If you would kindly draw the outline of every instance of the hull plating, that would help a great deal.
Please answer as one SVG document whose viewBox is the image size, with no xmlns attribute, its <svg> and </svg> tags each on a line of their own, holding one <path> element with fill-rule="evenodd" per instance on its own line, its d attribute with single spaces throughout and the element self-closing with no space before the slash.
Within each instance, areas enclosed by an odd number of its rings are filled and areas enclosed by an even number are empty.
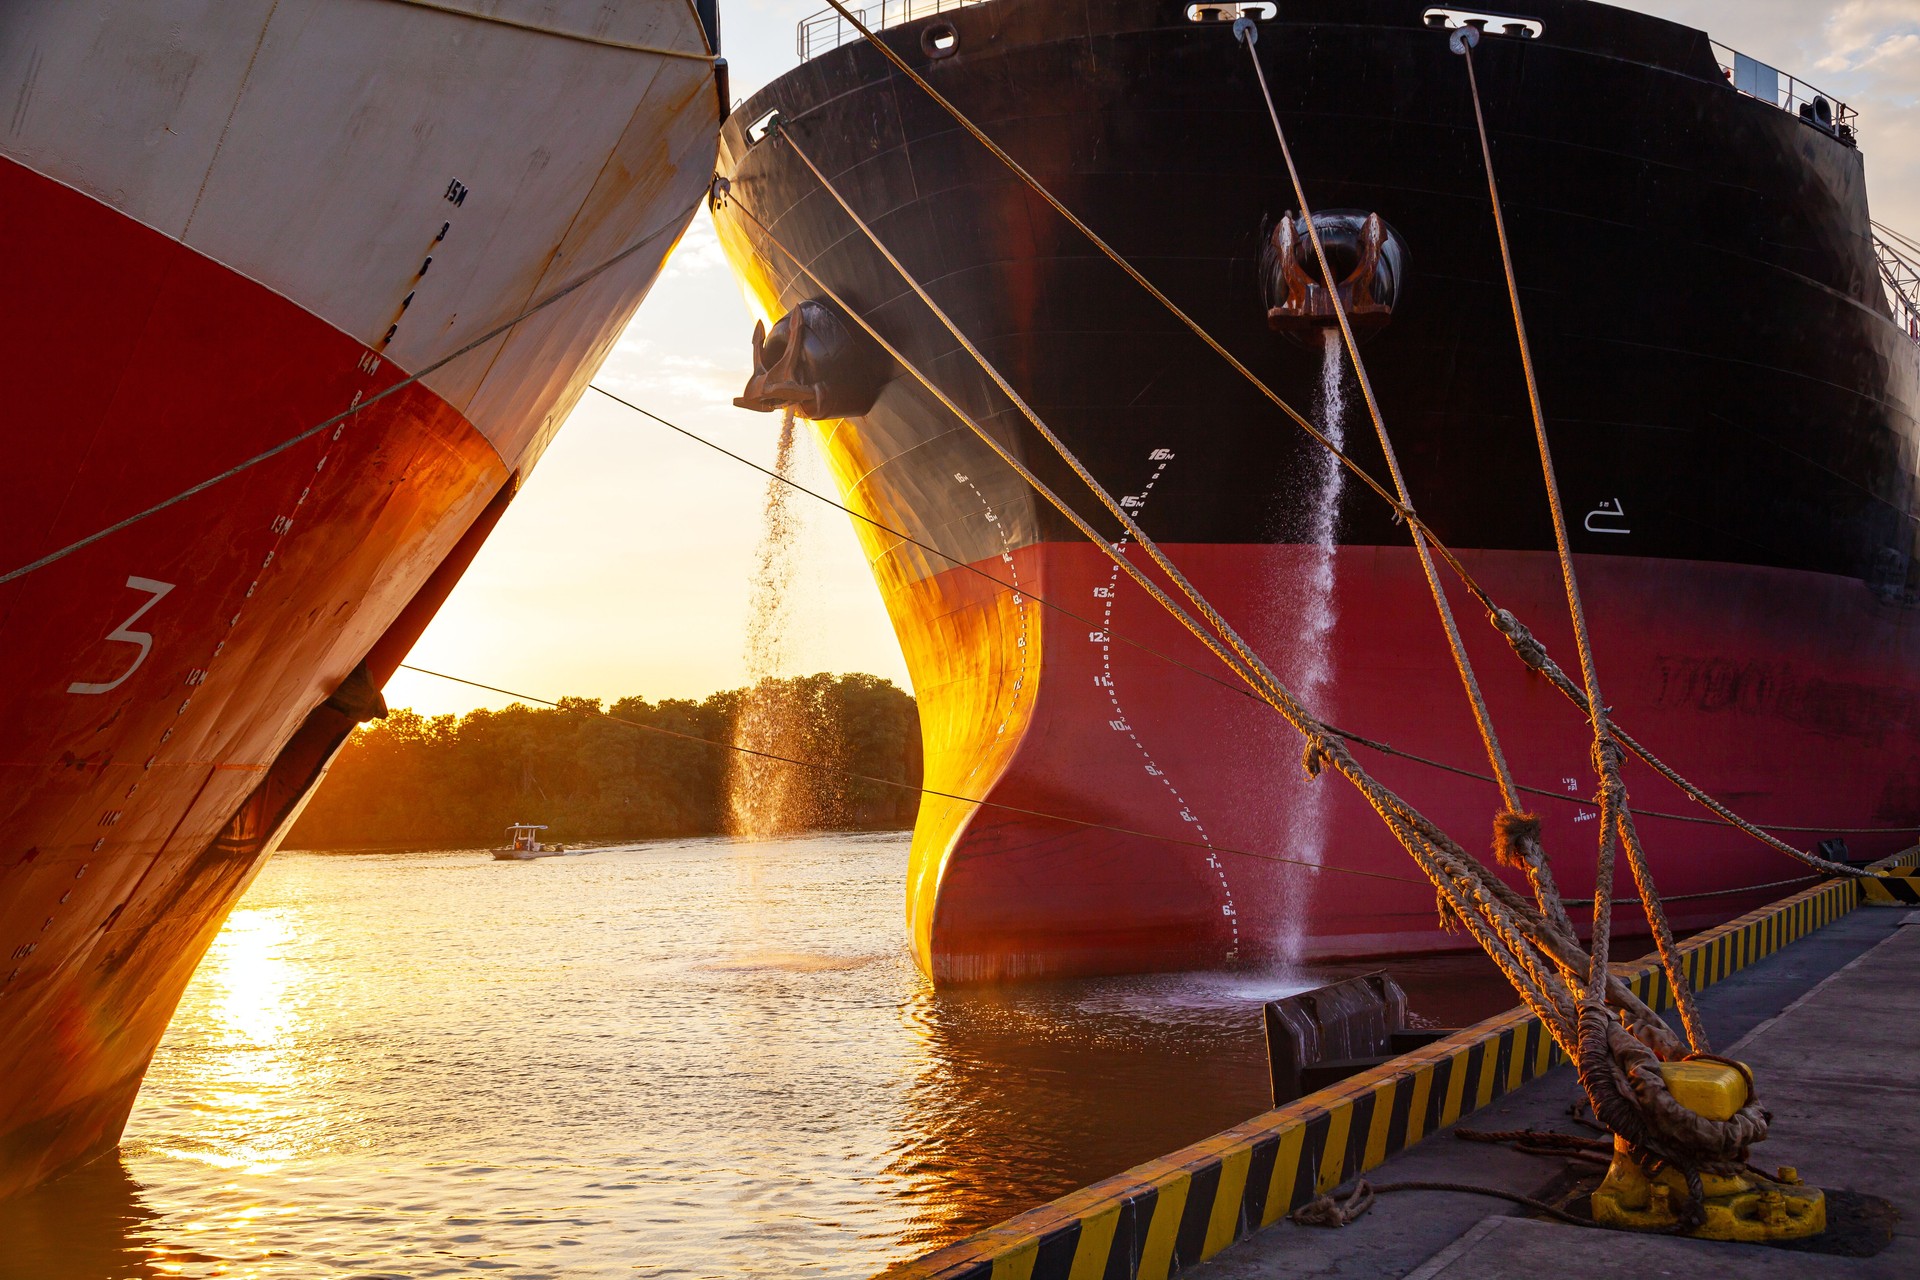
<svg viewBox="0 0 1920 1280">
<path fill-rule="evenodd" d="M 1340 777 L 1305 778 L 1298 734 L 1219 675 L 1220 664 L 1139 589 L 1114 583 L 1111 562 L 1088 545 L 1047 543 L 1021 553 L 1022 577 L 1036 594 L 1090 616 L 1092 628 L 1051 613 L 1033 720 L 989 799 L 951 841 L 930 926 L 934 977 L 961 981 L 1447 950 L 1466 941 L 1437 928 L 1432 891 L 1357 792 Z M 1920 637 L 1848 580 L 1743 566 L 1595 557 L 1579 564 L 1610 697 L 1631 732 L 1754 821 L 1798 825 L 1838 814 L 1845 826 L 1900 827 L 1919 807 Z M 1410 549 L 1346 547 L 1337 552 L 1326 649 L 1332 667 L 1315 709 L 1335 724 L 1425 759 L 1487 772 L 1419 566 Z M 1592 884 L 1596 789 L 1577 712 L 1487 629 L 1467 636 L 1504 742 L 1544 826 L 1559 878 L 1572 897 Z M 1639 806 L 1677 818 L 1641 817 L 1677 925 L 1705 926 L 1775 895 L 1726 891 L 1794 879 L 1804 867 L 1704 818 L 1705 814 L 1637 763 L 1627 775 Z M 1285 679 L 1318 658 L 1301 646 L 1296 585 L 1313 572 L 1314 548 L 1186 543 L 1166 550 Z M 1358 747 L 1367 768 L 1471 847 L 1486 847 L 1499 796 L 1491 783 Z M 1470 570 L 1511 607 L 1554 620 L 1556 563 L 1545 553 L 1470 553 Z M 1912 842 L 1906 835 L 1846 835 L 1854 854 L 1887 854 Z M 1556 650 L 1572 645 L 1565 622 L 1550 620 L 1538 632 Z M 955 569 L 949 585 L 960 590 L 980 579 Z M 1838 832 L 1790 833 L 1804 845 Z M 1032 811 L 1096 825 L 1038 821 Z"/>
<path fill-rule="evenodd" d="M 0 1196 L 17 1191 L 115 1143 L 147 1063 L 199 958 L 344 739 L 471 558 L 650 283 L 702 188 L 717 108 L 708 67 L 412 6 L 239 5 L 189 21 L 172 6 L 16 6 L 0 19 L 0 71 L 19 84 L 13 132 L 0 151 L 0 337 L 9 351 L 10 454 L 0 505 L 0 542 L 10 571 L 173 498 L 163 509 L 0 586 L 0 949 Z M 403 389 L 398 383 L 655 229 L 651 245 L 511 334 Z M 618 38 L 704 50 L 690 6 L 626 5 Z M 363 403 L 354 416 L 196 494 L 186 490 Z M 111 118 L 62 102 L 120 65 Z M 425 73 L 450 58 L 459 74 Z"/>
<path fill-rule="evenodd" d="M 1861 153 L 1727 84 L 1704 33 L 1580 0 L 1540 0 L 1541 40 L 1485 40 L 1477 57 L 1563 491 L 1599 631 L 1605 688 L 1623 722 L 1687 774 L 1752 816 L 1823 833 L 1920 824 L 1920 756 L 1906 727 L 1916 677 L 1914 500 L 1920 355 L 1891 321 L 1874 274 Z M 922 551 L 864 533 L 929 722 L 929 784 L 988 804 L 927 799 L 916 837 L 907 908 L 921 965 L 942 981 L 1255 961 L 1274 954 L 1368 954 L 1465 945 L 1433 928 L 1431 895 L 1340 782 L 1302 783 L 1291 733 L 1245 699 L 1135 650 L 1088 648 L 1105 623 L 1203 667 L 1209 660 L 1113 581 L 1108 563 L 909 377 L 897 375 L 867 415 L 820 428 L 849 505 L 1093 620 L 1050 613 Z M 754 142 L 743 129 L 769 112 L 1069 445 L 1275 663 L 1345 728 L 1471 771 L 1483 760 L 1421 585 L 1388 510 L 1349 483 L 1325 503 L 1317 449 L 868 48 L 846 46 L 769 85 L 722 131 L 723 241 L 771 320 L 817 293 L 802 261 L 1099 525 L 1098 509 L 777 136 Z M 1463 67 L 1412 0 L 1303 0 L 1263 27 L 1259 50 L 1316 205 L 1380 213 L 1406 245 L 1407 265 L 1392 319 L 1365 351 L 1420 512 L 1569 661 L 1544 499 Z M 1246 54 L 1222 24 L 1187 23 L 1181 5 L 1142 0 L 1079 7 L 997 0 L 948 14 L 957 48 L 933 59 L 910 22 L 883 37 L 1272 387 L 1305 410 L 1323 381 L 1320 352 L 1268 329 L 1259 278 L 1263 231 L 1296 206 Z M 1591 824 L 1573 798 L 1591 794 L 1580 724 L 1465 617 L 1522 780 L 1563 798 L 1540 800 L 1568 892 L 1591 883 Z M 1650 820 L 1667 893 L 1714 893 L 1791 877 L 1796 866 L 1711 826 Z M 1387 758 L 1378 771 L 1470 843 L 1489 828 L 1491 787 Z M 1356 411 L 1345 424 L 1352 456 L 1384 475 L 1369 423 Z M 1676 909 L 1692 924 L 1739 910 L 1736 896 L 1688 899 Z M 1046 822 L 1019 808 L 1175 838 L 1180 844 Z M 1685 801 L 1636 775 L 1639 803 L 1672 811 Z M 1327 872 L 1220 851 L 1224 847 L 1327 864 Z M 1023 669 L 1025 702 L 1008 718 L 1010 674 Z M 1901 838 L 1847 836 L 1856 853 Z"/>
</svg>

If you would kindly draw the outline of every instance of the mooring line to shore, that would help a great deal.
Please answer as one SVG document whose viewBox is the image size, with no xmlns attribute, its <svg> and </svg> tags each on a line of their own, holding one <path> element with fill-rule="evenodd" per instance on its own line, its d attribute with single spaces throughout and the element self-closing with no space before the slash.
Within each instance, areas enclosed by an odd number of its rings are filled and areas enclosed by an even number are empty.
<svg viewBox="0 0 1920 1280">
<path fill-rule="evenodd" d="M 1450 47 L 1464 56 L 1524 372 L 1581 678 L 1577 688 L 1523 624 L 1482 590 L 1473 590 L 1518 656 L 1584 709 L 1591 731 L 1599 813 L 1591 940 L 1583 948 L 1552 877 L 1535 816 L 1517 811 L 1515 789 L 1426 546 L 1340 300 L 1254 46 L 1259 24 L 1242 14 L 1232 30 L 1251 55 L 1330 292 L 1398 488 L 1397 498 L 1366 479 L 1409 523 L 1506 803 L 1494 822 L 1497 860 L 1525 871 L 1536 900 L 1530 903 L 1439 826 L 1361 766 L 1348 748 L 1277 676 L 1000 372 L 799 144 L 793 129 L 774 114 L 765 136 L 797 158 L 875 250 L 1171 583 L 1184 605 L 1139 570 L 1082 515 L 842 298 L 743 201 L 737 204 L 766 240 L 1007 465 L 1305 737 L 1304 768 L 1314 778 L 1330 767 L 1358 789 L 1433 886 L 1443 927 L 1464 927 L 1499 968 L 1561 1049 L 1575 1060 L 1597 1117 L 1627 1144 L 1636 1159 L 1683 1170 L 1693 1197 L 1682 1202 L 1681 1221 L 1691 1227 L 1703 1216 L 1699 1174 L 1765 1138 L 1769 1116 L 1751 1096 L 1730 1118 L 1708 1119 L 1679 1106 L 1647 1063 L 1710 1054 L 1710 1042 L 1633 818 L 1622 768 L 1630 749 L 1716 814 L 1785 854 L 1836 876 L 1862 876 L 1858 869 L 1794 847 L 1753 826 L 1614 730 L 1600 681 L 1532 362 L 1471 53 L 1481 33 L 1474 27 L 1455 32 Z M 1320 442 L 1345 460 L 1346 456 L 1072 213 L 839 0 L 828 1 L 870 44 L 1083 234 Z M 1654 939 L 1684 1039 L 1619 979 L 1610 964 L 1616 851 L 1624 855 Z M 722 178 L 714 185 L 716 206 L 732 193 Z M 1436 537 L 1433 548 L 1453 560 Z"/>
<path fill-rule="evenodd" d="M 1523 857 L 1542 912 L 1554 913 L 1558 900 L 1535 824 L 1523 813 L 1516 782 L 1421 523 L 1409 523 L 1409 531 L 1461 684 L 1512 826 L 1533 832 L 1510 842 Z M 1293 191 L 1326 287 L 1327 296 L 1393 486 L 1402 506 L 1412 511 L 1415 504 L 1338 284 L 1310 201 L 1273 99 L 1258 50 L 1259 25 L 1244 15 L 1234 22 L 1233 33 L 1248 53 Z M 1554 923 L 1569 926 L 1563 917 Z"/>
<path fill-rule="evenodd" d="M 733 744 L 643 723 L 596 709 L 590 714 L 642 731 L 731 752 L 764 758 L 820 772 L 1028 817 L 1159 842 L 1370 879 L 1424 885 L 1423 880 L 1348 867 L 1328 866 L 1298 859 L 1191 840 L 1015 806 L 862 773 L 836 765 Z M 401 669 L 559 710 L 560 702 L 402 662 Z"/>
<path fill-rule="evenodd" d="M 886 524 L 758 463 L 621 397 L 596 384 L 590 384 L 588 389 L 705 447 L 800 492 L 909 545 L 914 546 L 1007 591 L 1016 592 L 1042 606 L 1089 627 L 1102 627 L 1100 622 L 1040 596 L 1023 585 L 996 576 L 973 563 Z M 1257 695 L 1230 680 L 1203 670 L 1137 640 L 1117 635 L 1119 641 L 1250 700 L 1258 701 Z"/>
<path fill-rule="evenodd" d="M 1567 1061 L 1538 1020 L 1523 1008 L 1494 1017 L 1209 1137 L 885 1269 L 875 1280 L 987 1280 L 992 1274 L 1058 1280 L 1100 1275 L 1157 1280 L 1192 1269 L 1347 1182 L 1458 1123 Z M 1864 906 L 1863 889 L 1851 881 L 1830 881 L 1755 910 L 1682 942 L 1688 980 L 1698 988 L 1716 985 Z M 1631 988 L 1653 1007 L 1671 1007 L 1672 996 L 1663 968 L 1649 956 L 1621 967 Z"/>
<path fill-rule="evenodd" d="M 510 332 L 525 321 L 583 287 L 677 227 L 683 227 L 702 202 L 697 200 L 692 206 L 510 318 L 454 350 L 348 408 L 149 507 L 0 575 L 0 586 L 25 577 L 212 488 L 315 437 L 409 387 L 456 360 Z"/>
<path fill-rule="evenodd" d="M 630 720 L 596 709 L 593 715 L 642 731 L 728 751 L 757 756 L 851 779 L 1007 812 L 1123 835 L 1254 859 L 1301 866 L 1320 871 L 1402 883 L 1425 885 L 1423 880 L 1318 863 L 1220 845 L 1207 845 L 1197 841 L 1031 810 L 852 771 L 841 766 L 753 749 Z M 555 709 L 561 709 L 561 702 L 402 662 L 401 669 Z M 1677 895 L 1669 901 L 1732 896 L 1821 878 L 1804 877 L 1700 894 Z M 1462 770 L 1360 739 L 1367 746 L 1455 772 Z M 1471 775 L 1489 784 L 1492 779 Z M 1579 900 L 1577 906 L 1591 900 Z"/>
<path fill-rule="evenodd" d="M 1109 630 L 1114 639 L 1215 685 L 1243 699 L 1265 705 L 1260 697 L 1242 684 L 1204 670 L 1096 622 L 1089 617 L 991 573 L 939 547 L 904 532 L 760 464 L 712 440 L 605 389 L 596 383 L 589 388 L 607 399 L 718 454 L 785 485 L 902 542 L 925 551 L 1004 590 L 1021 592 L 1026 598 L 1073 621 Z M 1490 785 L 1498 785 L 1491 775 L 1412 752 L 1329 724 L 1329 729 L 1345 740 L 1366 749 Z M 1835 836 L 1843 835 L 1920 834 L 1915 828 L 1804 826 L 1756 823 L 1767 831 Z M 1731 825 L 1717 817 L 1639 809 L 1641 816 L 1669 821 L 1718 827 Z M 1591 809 L 1591 800 L 1552 789 L 1515 782 L 1518 791 Z M 1803 882 L 1809 877 L 1794 880 L 1770 882 L 1755 889 Z M 1751 890 L 1728 890 L 1714 896 Z"/>
<path fill-rule="evenodd" d="M 988 432 L 956 403 L 946 392 L 873 326 L 871 321 L 850 305 L 816 272 L 796 255 L 751 208 L 739 201 L 733 201 L 735 207 L 758 228 L 769 244 L 791 262 L 797 275 L 803 275 L 849 318 L 868 334 L 879 347 L 965 425 L 1024 481 L 1072 523 L 1079 532 L 1117 564 L 1122 570 L 1249 686 L 1254 696 L 1291 720 L 1290 716 L 1269 697 L 1271 674 L 1243 642 L 1230 645 L 1225 636 L 1237 634 L 1215 613 L 1208 619 L 1223 629 L 1223 634 L 1215 636 L 1169 597 L 1167 593 L 1124 557 L 1116 555 L 1112 544 L 1093 529 L 1086 519 L 1011 453 L 1008 447 Z M 874 234 L 847 205 L 844 199 L 796 147 L 795 152 L 814 172 L 816 177 L 867 236 L 885 255 L 886 251 Z M 1753 835 L 1767 845 L 1786 852 L 1801 862 L 1809 861 L 1809 857 L 1733 815 L 1728 824 Z M 1621 732 L 1621 740 L 1636 748 L 1636 752 L 1698 800 L 1702 795 Z M 1383 807 L 1373 803 L 1376 812 L 1393 824 L 1389 814 L 1414 817 L 1419 823 L 1426 821 L 1402 801 Z M 1143 547 L 1153 547 L 1152 540 L 1122 511 L 1120 521 Z M 1318 723 L 1320 732 L 1343 743 L 1355 737 L 1324 723 Z M 888 256 L 907 284 L 926 300 L 924 291 L 899 262 Z M 935 305 L 934 312 L 965 346 L 971 346 Z M 1193 588 L 1173 569 L 1172 578 L 1191 599 L 1194 595 Z M 1104 495 L 1097 482 L 1078 467 L 1083 480 L 1099 495 Z M 715 200 L 731 200 L 730 188 L 716 185 Z M 784 128 L 776 128 L 769 136 L 783 138 L 791 148 L 793 142 Z M 1731 814 L 1709 798 L 1700 801 L 1713 811 Z M 1015 394 L 1014 401 L 1032 421 L 1034 415 Z M 1358 770 L 1359 765 L 1346 755 L 1344 763 Z M 1163 557 L 1155 556 L 1156 562 L 1163 568 L 1169 568 Z M 1111 511 L 1115 507 L 1108 496 L 1103 503 Z M 1444 547 L 1436 537 L 1434 545 L 1445 553 Z M 984 358 L 975 352 L 975 359 L 985 365 Z M 1332 753 L 1321 750 L 1330 760 Z M 1484 594 L 1476 590 L 1475 594 L 1485 599 Z M 1310 745 L 1309 757 L 1315 753 Z M 996 379 L 1004 387 L 1004 379 Z"/>
<path fill-rule="evenodd" d="M 1587 694 L 1569 680 L 1540 643 L 1510 612 L 1504 609 L 1467 569 L 1457 555 L 1411 508 L 1320 431 L 1142 273 L 944 95 L 839 0 L 827 0 L 831 7 L 905 78 L 925 94 L 1030 189 L 1139 286 L 1334 457 L 1344 467 L 1392 508 L 1398 520 L 1408 524 L 1417 540 L 1422 534 L 1475 598 L 1488 610 L 1489 620 L 1528 665 L 1542 672 L 1591 720 L 1592 710 Z M 1604 718 L 1616 742 L 1644 761 L 1677 788 L 1722 821 L 1786 856 L 1833 874 L 1856 875 L 1857 871 L 1781 841 L 1703 791 L 1624 731 L 1609 715 Z M 817 168 L 795 149 L 796 153 L 885 256 L 892 257 Z M 771 243 L 780 248 L 800 269 L 831 295 L 833 291 L 778 241 L 769 228 L 742 205 L 742 210 L 759 225 Z M 955 335 L 1013 399 L 1016 406 L 1033 418 L 1023 401 L 1005 385 L 958 331 Z M 902 276 L 941 318 L 945 316 L 902 266 Z M 783 136 L 791 143 L 787 121 L 777 119 L 768 136 Z M 870 325 L 843 305 L 843 309 L 878 339 Z M 1226 664 L 1245 678 L 1246 674 L 1230 661 Z M 1036 421 L 1044 437 L 1050 433 Z M 1054 497 L 1041 487 L 1042 496 Z M 1249 20 L 1243 17 L 1234 28 Z"/>
</svg>

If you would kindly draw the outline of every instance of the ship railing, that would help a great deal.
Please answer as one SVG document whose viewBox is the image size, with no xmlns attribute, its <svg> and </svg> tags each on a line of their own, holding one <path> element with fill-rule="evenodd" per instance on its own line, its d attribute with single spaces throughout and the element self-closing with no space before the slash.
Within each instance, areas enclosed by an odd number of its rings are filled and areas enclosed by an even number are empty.
<svg viewBox="0 0 1920 1280">
<path fill-rule="evenodd" d="M 847 6 L 869 30 L 879 31 L 924 17 L 983 3 L 988 0 L 870 0 L 864 4 Z M 804 61 L 860 38 L 859 31 L 836 11 L 829 9 L 802 19 L 797 26 L 796 47 L 799 57 Z"/>
<path fill-rule="evenodd" d="M 1876 223 L 1877 231 L 1873 240 L 1879 270 L 1895 323 L 1920 345 L 1920 243 Z"/>
<path fill-rule="evenodd" d="M 1733 88 L 1742 94 L 1768 103 L 1831 135 L 1850 146 L 1856 143 L 1857 112 L 1840 100 L 1791 75 L 1715 41 L 1712 45 L 1722 73 Z"/>
</svg>

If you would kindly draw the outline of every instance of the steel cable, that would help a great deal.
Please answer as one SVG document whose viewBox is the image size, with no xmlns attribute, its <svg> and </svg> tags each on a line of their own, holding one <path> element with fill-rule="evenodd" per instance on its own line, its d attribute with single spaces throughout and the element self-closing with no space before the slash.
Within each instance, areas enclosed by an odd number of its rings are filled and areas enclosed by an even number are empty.
<svg viewBox="0 0 1920 1280">
<path fill-rule="evenodd" d="M 683 226 L 700 203 L 696 203 L 575 279 L 480 336 L 343 411 L 149 507 L 0 576 L 0 585 L 20 579 L 212 488 L 315 437 L 432 374 L 457 359 L 485 345 L 594 280 L 674 228 Z"/>
<path fill-rule="evenodd" d="M 1320 864 L 1292 858 L 1217 845 L 1009 805 L 853 771 L 840 766 L 714 740 L 629 719 L 593 708 L 593 716 L 657 735 L 826 773 L 846 778 L 1014 814 L 1137 838 L 1224 853 L 1244 858 L 1312 868 L 1317 871 L 1408 884 L 1422 883 L 1407 877 Z M 551 708 L 561 709 L 563 703 L 403 662 L 400 669 Z"/>
<path fill-rule="evenodd" d="M 860 33 L 861 37 L 1103 254 L 1248 381 L 1412 527 L 1417 527 L 1463 584 L 1488 611 L 1491 620 L 1517 649 L 1520 643 L 1504 624 L 1518 622 L 1492 598 L 1447 544 L 1376 479 L 1326 437 L 1112 247 L 872 31 L 839 0 L 827 2 Z M 1651 754 L 1615 723 L 1616 738 L 1685 794 L 1736 829 L 1790 857 L 1833 875 L 1859 876 L 1857 870 L 1792 847 L 1745 821 Z M 1556 682 L 1556 686 L 1587 716 L 1587 703 L 1575 684 Z M 1548 666 L 1530 663 L 1550 675 L 1557 669 L 1538 642 L 1526 635 Z"/>
<path fill-rule="evenodd" d="M 1117 641 L 1208 682 L 1239 697 L 1266 705 L 1250 688 L 1194 666 L 1045 597 L 1020 584 L 999 577 L 935 545 L 915 537 L 760 464 L 620 396 L 594 383 L 589 389 L 628 410 L 906 544 L 920 549 L 1001 589 L 1021 594 L 1024 598 L 1083 625 L 1099 625 Z M 1402 749 L 1328 723 L 1328 730 L 1347 741 L 1370 750 L 1497 787 L 1497 780 L 1491 775 Z M 1861 828 L 1770 825 L 1765 829 L 1841 835 L 1852 834 L 1913 834 L 1913 828 Z M 1721 818 L 1642 809 L 1640 815 L 1668 821 L 1711 826 L 1729 825 Z M 1591 801 L 1548 788 L 1515 783 L 1520 792 L 1565 803 L 1589 806 Z M 1804 881 L 1777 881 L 1770 884 L 1799 883 Z"/>
</svg>

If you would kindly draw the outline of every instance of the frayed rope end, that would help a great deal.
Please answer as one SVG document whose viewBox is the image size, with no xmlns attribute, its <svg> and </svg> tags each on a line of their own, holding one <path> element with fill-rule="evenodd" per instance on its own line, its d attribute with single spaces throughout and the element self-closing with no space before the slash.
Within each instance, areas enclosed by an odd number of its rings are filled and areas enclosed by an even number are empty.
<svg viewBox="0 0 1920 1280">
<path fill-rule="evenodd" d="M 1529 813 L 1516 813 L 1508 809 L 1495 816 L 1493 850 L 1499 864 L 1516 869 L 1526 869 L 1533 861 L 1529 851 L 1541 848 L 1542 826 L 1539 816 Z"/>
</svg>

